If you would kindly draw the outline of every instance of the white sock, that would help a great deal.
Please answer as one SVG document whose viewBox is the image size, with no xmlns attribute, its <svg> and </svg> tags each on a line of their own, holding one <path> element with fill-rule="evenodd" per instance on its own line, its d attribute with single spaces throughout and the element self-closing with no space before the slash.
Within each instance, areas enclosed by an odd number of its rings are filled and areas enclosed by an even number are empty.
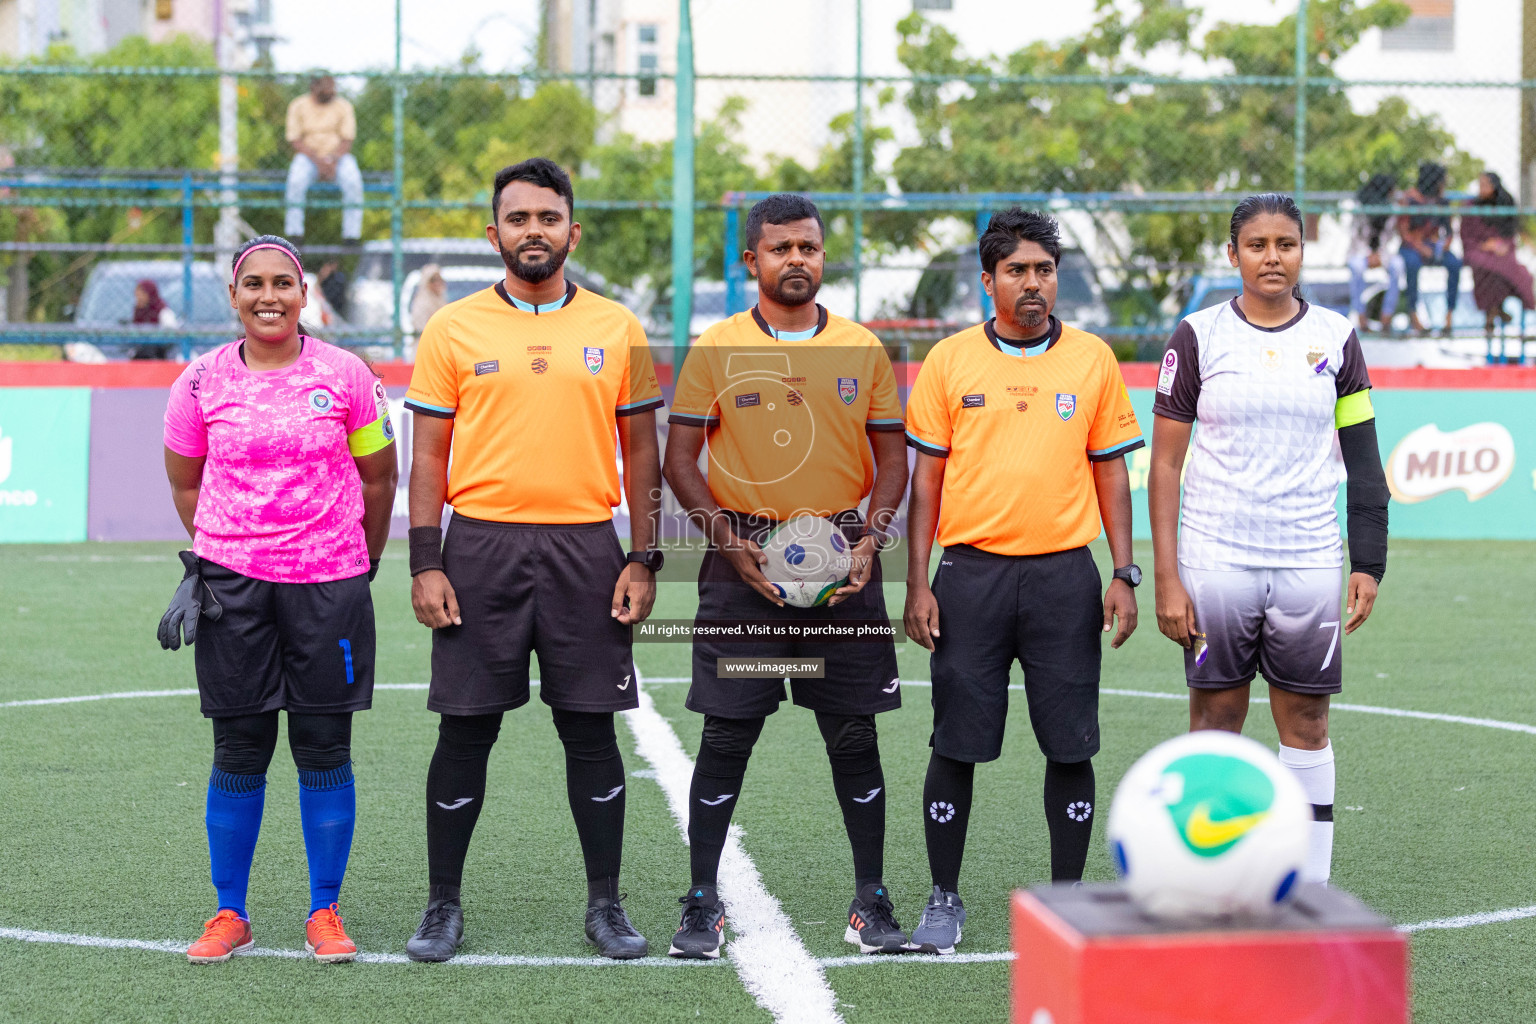
<svg viewBox="0 0 1536 1024">
<path fill-rule="evenodd" d="M 1280 746 L 1278 752 L 1281 763 L 1291 770 L 1300 782 L 1307 799 L 1313 806 L 1314 820 L 1311 826 L 1309 854 L 1301 876 L 1304 881 L 1326 883 L 1330 876 L 1334 826 L 1333 813 L 1336 774 L 1333 750 L 1330 743 L 1320 750 L 1307 750 Z"/>
</svg>

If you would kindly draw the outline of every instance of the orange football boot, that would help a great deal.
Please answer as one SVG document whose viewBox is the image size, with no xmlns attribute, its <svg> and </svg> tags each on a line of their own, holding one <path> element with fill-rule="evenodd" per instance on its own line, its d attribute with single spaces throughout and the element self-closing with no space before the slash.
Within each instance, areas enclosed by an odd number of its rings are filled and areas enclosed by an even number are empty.
<svg viewBox="0 0 1536 1024">
<path fill-rule="evenodd" d="M 357 946 L 345 933 L 337 904 L 333 903 L 330 907 L 317 910 L 310 915 L 306 927 L 306 950 L 323 962 L 332 963 L 353 961 L 358 953 Z"/>
<path fill-rule="evenodd" d="M 206 922 L 204 934 L 187 949 L 187 958 L 194 963 L 215 963 L 227 961 L 234 953 L 253 948 L 254 942 L 251 924 L 232 909 L 221 909 L 214 918 Z"/>
</svg>

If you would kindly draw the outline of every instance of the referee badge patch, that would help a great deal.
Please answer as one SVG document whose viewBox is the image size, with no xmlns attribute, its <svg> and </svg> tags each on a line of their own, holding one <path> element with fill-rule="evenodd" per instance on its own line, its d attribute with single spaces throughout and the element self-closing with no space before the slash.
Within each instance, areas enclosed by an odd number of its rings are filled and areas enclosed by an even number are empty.
<svg viewBox="0 0 1536 1024">
<path fill-rule="evenodd" d="M 1069 421 L 1075 413 L 1077 395 L 1073 394 L 1056 393 L 1056 410 L 1062 421 Z"/>
<path fill-rule="evenodd" d="M 592 375 L 598 374 L 604 366 L 604 352 L 603 348 L 584 347 L 585 366 Z"/>
</svg>

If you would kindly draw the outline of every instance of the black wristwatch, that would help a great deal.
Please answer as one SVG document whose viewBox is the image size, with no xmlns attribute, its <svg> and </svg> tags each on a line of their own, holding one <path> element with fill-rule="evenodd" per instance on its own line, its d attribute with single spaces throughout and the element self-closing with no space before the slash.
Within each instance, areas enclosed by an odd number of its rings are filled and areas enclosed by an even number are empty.
<svg viewBox="0 0 1536 1024">
<path fill-rule="evenodd" d="M 654 573 L 661 570 L 665 561 L 663 551 L 656 549 L 650 549 L 643 551 L 635 551 L 629 552 L 626 559 L 626 563 L 639 563 Z"/>
<path fill-rule="evenodd" d="M 891 537 L 872 527 L 867 526 L 857 535 L 857 541 L 862 541 L 865 537 L 870 537 L 874 539 L 876 552 L 883 551 L 892 541 Z"/>
<path fill-rule="evenodd" d="M 1123 580 L 1133 589 L 1139 586 L 1142 581 L 1142 572 L 1138 565 L 1133 563 L 1123 567 L 1115 569 L 1113 573 L 1113 579 Z"/>
</svg>

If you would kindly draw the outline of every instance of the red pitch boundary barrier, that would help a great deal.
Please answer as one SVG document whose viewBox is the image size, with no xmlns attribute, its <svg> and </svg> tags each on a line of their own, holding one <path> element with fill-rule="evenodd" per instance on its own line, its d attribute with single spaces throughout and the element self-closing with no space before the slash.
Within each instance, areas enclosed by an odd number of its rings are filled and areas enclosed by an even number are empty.
<svg viewBox="0 0 1536 1024">
<path fill-rule="evenodd" d="M 0 387 L 169 388 L 186 364 L 155 361 L 95 364 L 55 361 L 0 362 Z M 1428 389 L 1465 390 L 1536 390 L 1536 367 L 1489 367 L 1462 369 L 1373 368 L 1370 372 L 1374 387 L 1393 390 Z M 1121 369 L 1127 388 L 1147 389 L 1155 387 L 1159 363 L 1121 363 Z M 406 387 L 409 383 L 412 364 L 381 361 L 373 365 L 387 387 Z M 895 364 L 898 383 L 910 388 L 922 364 L 905 362 Z M 662 386 L 671 385 L 671 366 L 662 363 L 656 367 Z"/>
</svg>

